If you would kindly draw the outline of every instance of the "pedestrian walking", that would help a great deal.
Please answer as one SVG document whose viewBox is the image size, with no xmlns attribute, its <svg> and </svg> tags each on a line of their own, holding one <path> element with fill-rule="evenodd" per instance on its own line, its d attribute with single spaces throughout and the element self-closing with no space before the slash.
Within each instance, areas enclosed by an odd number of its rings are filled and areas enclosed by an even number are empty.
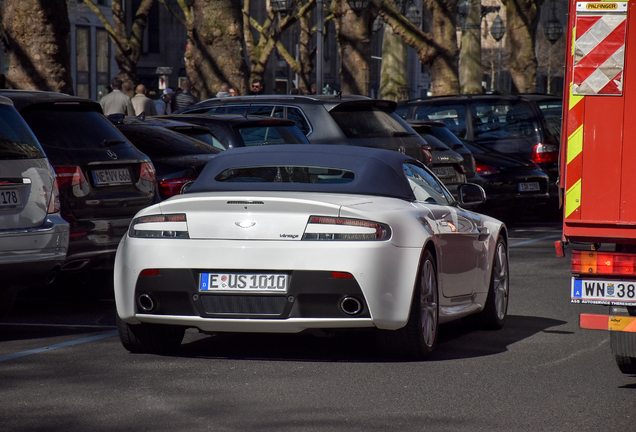
<svg viewBox="0 0 636 432">
<path fill-rule="evenodd" d="M 191 93 L 192 87 L 191 82 L 187 79 L 182 82 L 180 87 L 181 91 L 176 94 L 174 98 L 174 110 L 180 109 L 189 106 L 198 102 L 198 98 Z"/>
<path fill-rule="evenodd" d="M 102 97 L 99 102 L 103 110 L 103 114 L 107 116 L 111 114 L 123 114 L 127 116 L 135 116 L 135 111 L 131 102 L 131 98 L 122 92 L 123 81 L 119 77 L 114 77 L 111 81 L 112 92 Z"/>
<path fill-rule="evenodd" d="M 145 116 L 157 116 L 157 111 L 155 105 L 152 99 L 148 98 L 146 95 L 147 90 L 143 84 L 139 84 L 136 88 L 135 95 L 132 99 L 132 103 L 135 111 L 135 115 L 138 116 L 145 112 Z"/>
</svg>

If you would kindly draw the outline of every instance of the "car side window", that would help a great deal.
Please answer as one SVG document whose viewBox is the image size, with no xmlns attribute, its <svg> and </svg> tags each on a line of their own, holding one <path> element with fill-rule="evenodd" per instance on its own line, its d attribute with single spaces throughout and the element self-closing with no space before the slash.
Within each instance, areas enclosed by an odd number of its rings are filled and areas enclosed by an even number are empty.
<svg viewBox="0 0 636 432">
<path fill-rule="evenodd" d="M 414 119 L 436 121 L 444 123 L 452 133 L 460 138 L 464 138 L 466 134 L 466 110 L 464 105 L 423 105 L 416 108 L 414 115 Z"/>
<path fill-rule="evenodd" d="M 254 105 L 249 107 L 248 112 L 249 115 L 258 115 L 263 116 L 272 117 L 273 112 L 275 107 L 270 105 L 260 106 Z"/>
<path fill-rule="evenodd" d="M 296 124 L 302 131 L 306 136 L 311 132 L 311 128 L 307 120 L 301 110 L 297 108 L 291 107 L 287 107 L 287 118 L 296 122 Z"/>
<path fill-rule="evenodd" d="M 403 170 L 409 182 L 409 185 L 413 191 L 417 201 L 446 205 L 450 204 L 455 200 L 432 174 L 422 167 L 411 163 L 403 163 Z"/>
</svg>

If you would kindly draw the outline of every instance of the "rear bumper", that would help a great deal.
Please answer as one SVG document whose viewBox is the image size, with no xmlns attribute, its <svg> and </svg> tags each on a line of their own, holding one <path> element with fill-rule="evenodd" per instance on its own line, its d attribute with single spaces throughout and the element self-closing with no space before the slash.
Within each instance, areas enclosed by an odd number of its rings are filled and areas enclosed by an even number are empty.
<svg viewBox="0 0 636 432">
<path fill-rule="evenodd" d="M 68 223 L 58 216 L 54 215 L 47 218 L 46 223 L 38 228 L 0 231 L 0 271 L 2 275 L 0 282 L 0 288 L 9 288 L 15 286 L 25 287 L 42 283 L 51 272 L 61 267 L 65 260 L 69 241 L 69 228 Z"/>
</svg>

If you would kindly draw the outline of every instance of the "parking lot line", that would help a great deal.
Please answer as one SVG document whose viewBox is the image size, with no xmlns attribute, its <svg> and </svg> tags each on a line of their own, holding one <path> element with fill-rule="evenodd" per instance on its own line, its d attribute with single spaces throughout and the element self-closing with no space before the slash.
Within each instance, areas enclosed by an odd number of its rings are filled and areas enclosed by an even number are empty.
<svg viewBox="0 0 636 432">
<path fill-rule="evenodd" d="M 97 340 L 116 336 L 119 333 L 116 331 L 109 331 L 111 332 L 104 333 L 97 335 L 62 343 L 45 347 L 16 353 L 3 356 L 0 356 L 0 362 L 29 355 L 53 350 L 80 344 L 90 342 Z"/>
</svg>

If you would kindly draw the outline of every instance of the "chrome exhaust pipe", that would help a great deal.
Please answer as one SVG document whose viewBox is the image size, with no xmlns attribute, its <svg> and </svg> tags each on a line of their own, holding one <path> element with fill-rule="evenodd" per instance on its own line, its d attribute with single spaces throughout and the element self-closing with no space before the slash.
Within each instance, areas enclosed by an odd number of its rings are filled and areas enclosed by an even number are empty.
<svg viewBox="0 0 636 432">
<path fill-rule="evenodd" d="M 348 315 L 354 315 L 359 314 L 362 310 L 362 305 L 360 301 L 356 298 L 347 296 L 342 299 L 340 303 L 340 307 L 343 312 Z"/>
<path fill-rule="evenodd" d="M 59 273 L 60 269 L 60 267 L 55 267 L 45 278 L 44 283 L 47 285 L 49 285 L 53 283 Z"/>
<path fill-rule="evenodd" d="M 155 303 L 152 297 L 148 294 L 141 294 L 138 298 L 138 304 L 139 306 L 143 311 L 148 313 L 153 311 L 155 308 Z"/>
</svg>

